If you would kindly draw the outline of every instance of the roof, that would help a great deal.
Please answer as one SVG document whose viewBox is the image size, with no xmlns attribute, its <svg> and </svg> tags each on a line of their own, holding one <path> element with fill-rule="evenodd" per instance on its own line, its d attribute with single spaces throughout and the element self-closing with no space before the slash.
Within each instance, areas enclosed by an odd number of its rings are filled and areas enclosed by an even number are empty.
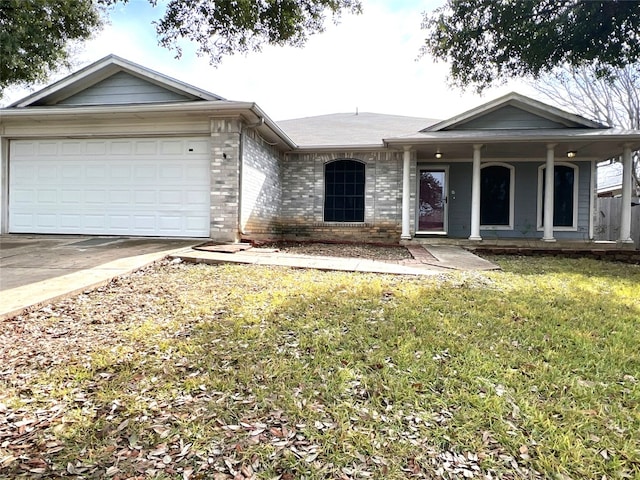
<svg viewBox="0 0 640 480">
<path fill-rule="evenodd" d="M 372 146 L 380 147 L 383 143 L 382 138 L 399 136 L 416 132 L 438 121 L 434 119 L 360 112 L 362 113 L 341 113 L 301 118 L 280 121 L 276 122 L 299 147 L 306 147 L 349 146 L 353 147 Z"/>
<path fill-rule="evenodd" d="M 514 107 L 532 114 L 552 121 L 567 128 L 584 128 L 599 129 L 608 128 L 608 126 L 565 111 L 515 92 L 510 93 L 443 121 L 430 126 L 421 131 L 430 132 L 449 130 L 460 129 L 466 124 L 480 117 L 486 116 L 495 111 L 509 106 Z"/>
<path fill-rule="evenodd" d="M 145 80 L 166 89 L 180 94 L 194 100 L 205 100 L 212 101 L 225 99 L 212 93 L 193 86 L 112 54 L 105 57 L 58 81 L 11 104 L 8 108 L 50 105 L 55 105 L 67 98 L 120 72 L 125 72 Z"/>
</svg>

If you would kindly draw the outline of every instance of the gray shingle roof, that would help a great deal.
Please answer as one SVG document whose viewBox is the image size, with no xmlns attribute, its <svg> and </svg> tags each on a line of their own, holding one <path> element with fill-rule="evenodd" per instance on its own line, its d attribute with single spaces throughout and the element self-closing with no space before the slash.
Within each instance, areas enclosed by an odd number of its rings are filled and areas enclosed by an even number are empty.
<svg viewBox="0 0 640 480">
<path fill-rule="evenodd" d="M 349 145 L 353 146 L 376 145 L 381 145 L 384 138 L 396 137 L 404 135 L 414 134 L 439 121 L 434 119 L 360 112 L 361 113 L 341 113 L 278 121 L 277 123 L 298 146 L 336 146 Z"/>
</svg>

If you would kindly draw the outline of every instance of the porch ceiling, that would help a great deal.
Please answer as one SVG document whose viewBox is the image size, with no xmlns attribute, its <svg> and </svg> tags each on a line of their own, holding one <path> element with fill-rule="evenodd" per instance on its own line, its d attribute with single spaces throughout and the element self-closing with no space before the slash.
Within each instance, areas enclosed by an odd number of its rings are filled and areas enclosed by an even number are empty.
<svg viewBox="0 0 640 480">
<path fill-rule="evenodd" d="M 426 132 L 410 136 L 385 139 L 385 145 L 392 148 L 403 148 L 408 147 L 417 152 L 419 160 L 445 161 L 449 159 L 473 159 L 473 144 L 483 144 L 482 157 L 496 159 L 519 159 L 546 158 L 547 144 L 556 144 L 556 160 L 567 159 L 566 152 L 577 151 L 574 161 L 587 160 L 602 160 L 621 155 L 625 144 L 630 144 L 633 150 L 640 149 L 640 131 L 618 130 L 611 129 L 601 130 L 562 129 L 545 131 L 537 130 L 505 131 L 470 130 L 464 131 Z M 437 152 L 442 153 L 442 158 L 438 160 L 434 157 Z"/>
</svg>

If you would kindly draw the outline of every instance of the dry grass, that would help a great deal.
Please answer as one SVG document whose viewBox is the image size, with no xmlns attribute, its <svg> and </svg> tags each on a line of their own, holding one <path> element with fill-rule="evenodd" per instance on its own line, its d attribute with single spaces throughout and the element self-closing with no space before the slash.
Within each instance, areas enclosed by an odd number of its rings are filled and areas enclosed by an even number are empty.
<svg viewBox="0 0 640 480">
<path fill-rule="evenodd" d="M 118 280 L 107 286 L 3 323 L 0 338 L 0 475 L 9 478 L 156 478 L 160 479 L 327 478 L 637 478 L 640 474 L 640 364 L 638 319 L 640 270 L 637 266 L 548 258 L 498 258 L 504 272 L 449 275 L 426 279 L 261 267 L 164 264 Z"/>
</svg>

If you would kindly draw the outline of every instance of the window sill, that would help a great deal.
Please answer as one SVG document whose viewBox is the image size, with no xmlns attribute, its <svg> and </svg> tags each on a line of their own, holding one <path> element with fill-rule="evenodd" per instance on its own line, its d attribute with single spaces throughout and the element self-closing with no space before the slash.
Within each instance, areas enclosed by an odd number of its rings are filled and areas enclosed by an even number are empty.
<svg viewBox="0 0 640 480">
<path fill-rule="evenodd" d="M 512 225 L 493 226 L 489 225 L 480 225 L 480 230 L 491 231 L 513 231 L 514 229 Z"/>
<path fill-rule="evenodd" d="M 368 227 L 371 225 L 365 222 L 364 222 L 321 222 L 316 224 L 315 222 L 314 227 L 337 227 L 358 228 Z"/>
<path fill-rule="evenodd" d="M 554 232 L 564 232 L 562 231 L 569 232 L 577 232 L 578 230 L 577 226 L 575 227 L 560 227 L 554 226 L 553 229 Z M 537 229 L 538 232 L 542 232 L 544 231 L 544 227 L 539 226 Z"/>
</svg>

